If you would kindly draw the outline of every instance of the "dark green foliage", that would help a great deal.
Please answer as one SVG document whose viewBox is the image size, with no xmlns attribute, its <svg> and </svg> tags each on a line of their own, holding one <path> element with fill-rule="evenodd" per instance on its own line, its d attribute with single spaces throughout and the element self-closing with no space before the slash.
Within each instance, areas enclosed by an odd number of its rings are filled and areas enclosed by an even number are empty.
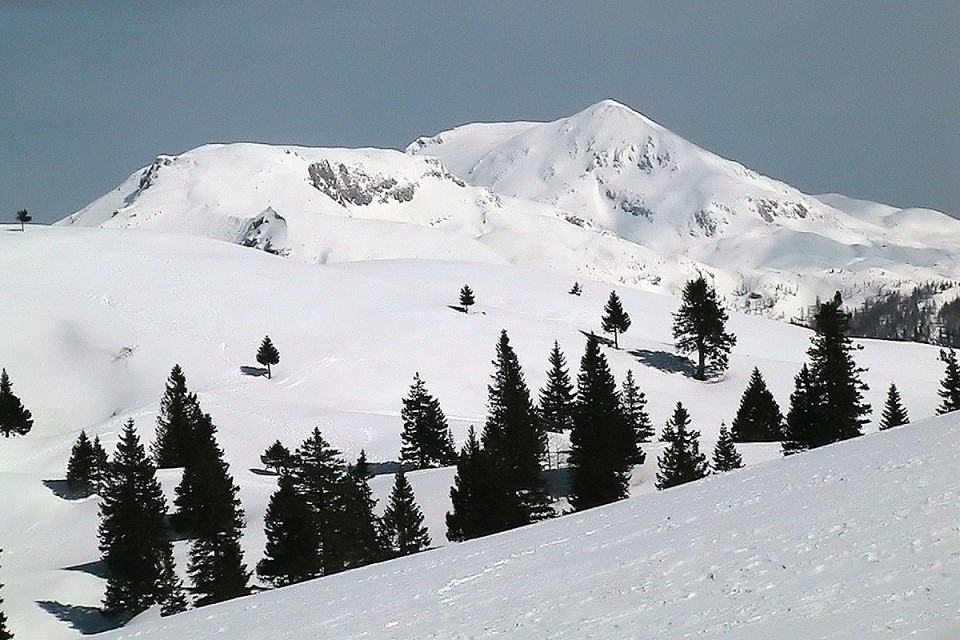
<svg viewBox="0 0 960 640">
<path fill-rule="evenodd" d="M 396 475 L 389 503 L 383 515 L 383 524 L 391 555 L 402 556 L 412 554 L 428 548 L 431 544 L 431 540 L 424 522 L 424 517 L 419 507 L 416 503 L 412 488 L 401 469 Z"/>
<path fill-rule="evenodd" d="M 401 460 L 411 464 L 417 469 L 455 464 L 456 454 L 451 433 L 445 416 L 438 402 L 427 390 L 421 377 L 416 373 L 408 396 L 402 400 L 401 416 L 403 423 L 403 430 L 401 434 Z"/>
<path fill-rule="evenodd" d="M 805 363 L 795 378 L 795 387 L 790 399 L 790 407 L 786 418 L 782 448 L 785 455 L 790 455 L 817 446 L 828 443 L 829 439 L 822 433 L 823 425 L 823 420 L 821 416 L 821 394 L 808 367 Z"/>
<path fill-rule="evenodd" d="M 278 440 L 268 447 L 260 457 L 261 463 L 268 469 L 272 470 L 278 475 L 287 471 L 290 467 L 293 461 L 293 457 L 290 451 Z"/>
<path fill-rule="evenodd" d="M 632 370 L 628 370 L 621 387 L 620 397 L 623 413 L 629 428 L 633 431 L 634 435 L 636 454 L 631 461 L 634 465 L 642 464 L 645 460 L 645 455 L 641 447 L 642 443 L 648 442 L 653 436 L 655 431 L 646 409 L 647 400 L 645 395 L 637 386 L 633 376 Z"/>
<path fill-rule="evenodd" d="M 571 490 L 570 503 L 577 511 L 620 500 L 628 496 L 628 482 L 633 460 L 637 458 L 636 434 L 624 415 L 614 379 L 595 335 L 590 334 L 580 366 L 569 462 L 571 477 Z"/>
<path fill-rule="evenodd" d="M 344 542 L 344 563 L 346 568 L 358 567 L 385 559 L 389 554 L 389 542 L 386 537 L 381 521 L 375 514 L 376 501 L 368 484 L 369 470 L 365 455 L 362 451 L 361 456 L 344 477 L 342 485 L 343 509 L 344 521 L 342 531 Z"/>
<path fill-rule="evenodd" d="M 169 468 L 184 467 L 193 449 L 193 434 L 196 424 L 201 418 L 202 414 L 195 394 L 188 391 L 185 376 L 180 366 L 175 364 L 168 378 L 164 394 L 161 400 L 156 429 L 156 436 L 151 449 L 151 453 L 158 468 Z"/>
<path fill-rule="evenodd" d="M 574 393 L 564 356 L 556 340 L 549 356 L 550 368 L 547 372 L 547 379 L 545 387 L 540 391 L 538 414 L 542 428 L 546 431 L 559 433 L 572 428 Z"/>
<path fill-rule="evenodd" d="M 68 461 L 66 476 L 67 487 L 74 495 L 89 496 L 97 490 L 97 480 L 99 476 L 94 446 L 82 429 L 77 440 L 72 448 L 71 455 Z"/>
<path fill-rule="evenodd" d="M 105 485 L 107 477 L 109 473 L 109 461 L 108 456 L 100 441 L 99 437 L 95 436 L 92 446 L 93 450 L 94 465 L 92 471 L 91 479 L 93 483 L 95 492 L 100 493 Z"/>
<path fill-rule="evenodd" d="M 327 575 L 341 571 L 346 567 L 346 542 L 343 538 L 345 508 L 342 488 L 344 483 L 345 465 L 338 452 L 325 441 L 316 427 L 296 451 L 292 472 L 298 492 L 304 499 L 312 514 L 318 542 L 316 552 L 321 575 Z"/>
<path fill-rule="evenodd" d="M 909 293 L 894 291 L 886 292 L 864 301 L 862 307 L 853 310 L 851 316 L 850 335 L 855 336 L 919 342 L 949 346 L 960 346 L 960 298 L 955 299 L 938 308 L 937 298 L 940 294 L 953 286 L 950 282 L 929 282 L 917 286 Z"/>
<path fill-rule="evenodd" d="M 278 480 L 278 487 L 271 497 L 264 516 L 266 541 L 264 558 L 256 565 L 257 574 L 264 580 L 276 586 L 284 586 L 313 578 L 321 573 L 319 553 L 319 540 L 312 510 L 297 490 L 293 476 L 289 474 L 282 474 Z"/>
<path fill-rule="evenodd" d="M 539 422 L 517 357 L 510 344 L 506 331 L 502 331 L 496 348 L 495 371 L 488 389 L 488 412 L 481 440 L 483 448 L 494 466 L 494 479 L 502 489 L 507 504 L 512 504 L 514 497 L 519 499 L 521 507 L 518 521 L 502 521 L 503 529 L 519 526 L 553 515 L 541 476 L 541 461 L 546 455 L 546 434 Z M 513 508 L 504 512 L 513 516 Z"/>
<path fill-rule="evenodd" d="M 568 292 L 571 295 L 580 296 L 582 292 L 581 285 L 576 281 Z"/>
<path fill-rule="evenodd" d="M 734 441 L 725 425 L 721 425 L 719 434 L 719 438 L 715 446 L 713 454 L 713 469 L 717 472 L 723 472 L 744 467 L 742 458 L 735 446 Z"/>
<path fill-rule="evenodd" d="M 24 435 L 28 433 L 33 425 L 32 413 L 23 406 L 20 399 L 12 393 L 12 384 L 5 369 L 1 369 L 0 374 L 0 430 L 6 438 L 11 435 Z"/>
<path fill-rule="evenodd" d="M 12 640 L 14 636 L 7 626 L 8 624 L 7 618 L 4 612 L 0 608 L 0 640 Z M 3 600 L 0 596 L 0 605 L 3 605 Z M 4 586 L 0 583 L 0 590 Z M 2 553 L 1 549 L 0 553 Z"/>
<path fill-rule="evenodd" d="M 104 609 L 108 615 L 134 615 L 155 604 L 174 608 L 183 595 L 178 589 L 178 584 L 164 568 L 173 566 L 172 550 L 165 528 L 166 503 L 152 463 L 148 459 L 135 431 L 133 421 L 129 420 L 123 429 L 102 493 L 99 533 L 101 551 L 107 575 Z"/>
<path fill-rule="evenodd" d="M 906 410 L 903 406 L 900 394 L 894 383 L 891 383 L 888 392 L 878 429 L 883 430 L 902 425 L 907 424 L 909 420 Z"/>
<path fill-rule="evenodd" d="M 469 307 L 475 303 L 474 293 L 470 287 L 471 286 L 465 284 L 461 289 L 459 295 L 459 303 L 464 311 L 468 311 Z"/>
<path fill-rule="evenodd" d="M 705 380 L 708 374 L 712 376 L 719 375 L 727 369 L 729 353 L 736 342 L 736 336 L 726 331 L 727 314 L 720 304 L 714 288 L 708 284 L 705 277 L 701 276 L 688 282 L 683 290 L 681 307 L 674 316 L 673 333 L 676 347 L 682 354 L 697 352 L 697 365 L 694 377 L 699 380 Z"/>
<path fill-rule="evenodd" d="M 185 611 L 188 607 L 188 602 L 181 579 L 177 574 L 172 553 L 163 555 L 161 559 L 160 574 L 158 586 L 158 594 L 161 616 L 168 616 Z"/>
<path fill-rule="evenodd" d="M 672 420 L 675 432 L 672 440 L 658 460 L 659 468 L 657 475 L 656 488 L 662 490 L 700 479 L 709 474 L 706 458 L 700 451 L 699 446 L 700 432 L 693 430 L 688 430 L 689 416 L 679 401 Z"/>
<path fill-rule="evenodd" d="M 960 368 L 957 361 L 956 355 L 953 349 L 940 351 L 940 358 L 945 364 L 945 371 L 938 394 L 943 399 L 937 410 L 937 414 L 944 414 L 960 409 Z"/>
<path fill-rule="evenodd" d="M 17 219 L 21 224 L 21 231 L 24 231 L 24 224 L 31 221 L 32 217 L 26 209 L 22 209 L 17 212 Z"/>
<path fill-rule="evenodd" d="M 280 356 L 279 352 L 272 342 L 269 336 L 265 336 L 257 352 L 256 359 L 258 363 L 267 367 L 267 376 L 269 380 L 272 377 L 271 366 L 278 364 L 280 360 Z"/>
<path fill-rule="evenodd" d="M 626 332 L 632 323 L 629 316 L 624 310 L 620 300 L 615 291 L 611 291 L 610 295 L 604 309 L 604 313 L 601 320 L 602 324 L 602 330 L 607 333 L 612 333 L 614 337 L 615 348 L 618 348 L 618 335 Z"/>
<path fill-rule="evenodd" d="M 936 317 L 936 321 L 929 323 L 937 329 L 933 339 L 922 340 L 925 342 L 936 343 L 951 347 L 960 347 L 960 296 L 953 300 L 944 304 L 939 310 Z"/>
<path fill-rule="evenodd" d="M 678 402 L 671 418 L 667 421 L 659 439 L 662 442 L 671 443 L 675 441 L 677 437 L 678 429 L 682 428 L 687 429 L 690 424 L 690 415 L 681 402 Z"/>
<path fill-rule="evenodd" d="M 747 387 L 741 399 L 740 405 L 731 426 L 732 439 L 736 442 L 759 442 L 780 441 L 783 436 L 783 423 L 784 419 L 779 406 L 767 386 L 758 368 L 754 368 Z"/>
<path fill-rule="evenodd" d="M 494 466 L 488 454 L 482 450 L 472 426 L 466 441 L 459 455 L 454 483 L 450 491 L 452 510 L 446 514 L 447 539 L 453 542 L 463 541 L 502 531 L 523 522 L 519 498 L 513 494 L 507 494 L 498 484 L 494 474 Z"/>
<path fill-rule="evenodd" d="M 355 477 L 367 480 L 374 476 L 370 471 L 369 464 L 364 449 L 362 449 L 354 466 L 349 469 L 349 473 Z"/>
</svg>

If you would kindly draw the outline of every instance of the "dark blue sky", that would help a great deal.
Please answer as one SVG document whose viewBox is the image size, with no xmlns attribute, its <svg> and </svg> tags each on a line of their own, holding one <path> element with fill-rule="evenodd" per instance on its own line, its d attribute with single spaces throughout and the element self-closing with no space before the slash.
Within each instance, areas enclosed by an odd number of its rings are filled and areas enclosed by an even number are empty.
<svg viewBox="0 0 960 640">
<path fill-rule="evenodd" d="M 608 97 L 620 100 L 701 146 L 812 193 L 833 191 L 903 206 L 927 206 L 960 215 L 960 2 L 935 2 L 751 2 L 538 2 L 489 0 L 482 2 L 127 2 L 99 0 L 95 2 L 0 2 L 0 220 L 12 219 L 17 209 L 26 208 L 45 223 L 67 215 L 110 189 L 160 153 L 175 154 L 205 143 L 244 140 L 324 146 L 372 146 L 402 148 L 416 137 L 473 121 L 555 119 Z"/>
</svg>

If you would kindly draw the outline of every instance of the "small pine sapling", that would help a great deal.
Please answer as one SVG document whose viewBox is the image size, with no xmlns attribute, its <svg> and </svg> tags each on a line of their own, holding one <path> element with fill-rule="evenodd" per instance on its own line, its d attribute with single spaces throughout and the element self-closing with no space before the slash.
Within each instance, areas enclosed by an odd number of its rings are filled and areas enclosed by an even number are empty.
<svg viewBox="0 0 960 640">
<path fill-rule="evenodd" d="M 469 285 L 465 284 L 461 289 L 459 295 L 459 304 L 465 312 L 469 312 L 469 307 L 475 304 L 475 298 L 473 290 L 471 289 Z"/>
<path fill-rule="evenodd" d="M 258 363 L 267 367 L 267 376 L 269 380 L 272 376 L 271 365 L 279 364 L 280 356 L 279 352 L 272 342 L 269 336 L 265 336 L 258 351 L 256 358 Z"/>
<path fill-rule="evenodd" d="M 721 424 L 718 441 L 715 446 L 713 454 L 713 469 L 718 472 L 723 472 L 744 467 L 742 458 L 735 446 L 731 435 L 725 425 Z"/>
<path fill-rule="evenodd" d="M 880 430 L 884 430 L 901 425 L 907 424 L 909 420 L 906 410 L 903 406 L 899 391 L 894 383 L 891 383 L 888 392 L 879 427 Z"/>
</svg>

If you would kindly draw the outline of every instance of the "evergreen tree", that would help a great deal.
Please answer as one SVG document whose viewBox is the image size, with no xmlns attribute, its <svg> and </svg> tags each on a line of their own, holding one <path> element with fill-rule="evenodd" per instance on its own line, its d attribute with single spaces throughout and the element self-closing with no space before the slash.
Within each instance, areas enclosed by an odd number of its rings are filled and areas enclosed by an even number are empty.
<svg viewBox="0 0 960 640">
<path fill-rule="evenodd" d="M 641 446 L 652 438 L 655 431 L 646 409 L 647 400 L 645 395 L 637 386 L 633 376 L 632 370 L 628 370 L 621 387 L 620 395 L 623 414 L 629 427 L 634 434 L 636 454 L 631 460 L 631 464 L 638 465 L 645 461 L 645 455 Z"/>
<path fill-rule="evenodd" d="M 403 430 L 401 434 L 401 460 L 411 464 L 417 469 L 455 464 L 456 454 L 451 433 L 445 416 L 440 407 L 439 403 L 427 390 L 421 377 L 416 373 L 408 396 L 402 400 L 401 416 L 403 423 Z"/>
<path fill-rule="evenodd" d="M 808 367 L 805 363 L 795 378 L 795 388 L 790 399 L 790 408 L 786 418 L 782 448 L 785 456 L 828 443 L 829 439 L 823 432 L 824 422 L 821 416 L 822 393 Z"/>
<path fill-rule="evenodd" d="M 24 224 L 31 221 L 32 217 L 26 209 L 20 209 L 17 214 L 17 219 L 21 224 L 21 231 L 24 232 Z"/>
<path fill-rule="evenodd" d="M 100 441 L 99 436 L 95 436 L 92 446 L 94 463 L 91 476 L 91 480 L 94 486 L 95 493 L 101 493 L 106 484 L 107 477 L 110 470 L 110 465 L 108 456 Z"/>
<path fill-rule="evenodd" d="M 539 407 L 538 413 L 541 425 L 545 431 L 559 433 L 572 428 L 574 392 L 568 371 L 565 358 L 556 340 L 549 356 L 550 368 L 547 372 L 546 386 L 540 391 Z"/>
<path fill-rule="evenodd" d="M 321 574 L 320 558 L 318 554 L 319 539 L 314 520 L 313 512 L 302 495 L 298 492 L 293 475 L 284 473 L 278 478 L 278 487 L 271 497 L 264 516 L 266 540 L 265 554 L 256 567 L 257 573 L 262 579 L 276 586 L 284 586 L 313 578 Z"/>
<path fill-rule="evenodd" d="M 72 449 L 68 462 L 66 474 L 66 481 L 68 489 L 75 494 L 87 496 L 96 491 L 96 477 L 97 472 L 94 446 L 82 430 Z"/>
<path fill-rule="evenodd" d="M 172 553 L 161 556 L 160 576 L 158 586 L 158 594 L 161 616 L 168 616 L 185 611 L 189 607 L 182 581 L 177 574 Z"/>
<path fill-rule="evenodd" d="M 345 544 L 344 549 L 344 563 L 347 568 L 358 567 L 385 559 L 389 553 L 389 543 L 384 532 L 381 520 L 375 514 L 376 500 L 368 483 L 369 471 L 365 456 L 361 451 L 361 456 L 344 477 L 342 490 L 344 523 L 342 533 Z"/>
<path fill-rule="evenodd" d="M 736 342 L 736 336 L 726 331 L 727 314 L 720 304 L 714 288 L 709 285 L 704 277 L 700 276 L 686 284 L 682 294 L 682 304 L 674 317 L 673 332 L 676 348 L 682 353 L 697 352 L 697 366 L 694 378 L 705 381 L 707 374 L 718 375 L 727 370 L 729 353 Z"/>
<path fill-rule="evenodd" d="M 271 469 L 278 475 L 286 472 L 291 466 L 293 459 L 291 452 L 278 440 L 268 447 L 260 457 L 261 462 L 267 469 Z"/>
<path fill-rule="evenodd" d="M 941 405 L 937 408 L 937 414 L 944 414 L 960 409 L 960 368 L 957 361 L 956 355 L 953 349 L 940 351 L 940 358 L 945 364 L 945 371 L 938 394 L 942 399 Z"/>
<path fill-rule="evenodd" d="M 471 286 L 465 284 L 461 289 L 459 295 L 459 303 L 465 312 L 469 310 L 469 307 L 475 303 L 474 293 L 470 287 Z"/>
<path fill-rule="evenodd" d="M 741 456 L 735 446 L 734 441 L 725 425 L 721 424 L 718 441 L 715 446 L 713 454 L 713 469 L 717 472 L 724 472 L 744 467 Z"/>
<path fill-rule="evenodd" d="M 361 478 L 368 481 L 373 475 L 370 470 L 369 464 L 364 449 L 362 449 L 354 466 L 349 469 L 348 472 L 357 478 Z"/>
<path fill-rule="evenodd" d="M 14 634 L 9 629 L 7 625 L 8 622 L 5 614 L 0 608 L 0 640 L 13 640 Z M 3 605 L 3 600 L 0 596 L 0 605 Z M 0 589 L 2 589 L 4 585 L 0 584 Z M 2 553 L 1 549 L 0 553 Z"/>
<path fill-rule="evenodd" d="M 610 295 L 604 309 L 604 313 L 601 320 L 603 332 L 612 333 L 614 338 L 615 348 L 618 348 L 618 334 L 622 334 L 626 332 L 632 323 L 629 316 L 624 310 L 620 300 L 615 291 L 611 291 Z"/>
<path fill-rule="evenodd" d="M 272 376 L 271 365 L 279 364 L 280 356 L 279 352 L 272 342 L 269 336 L 265 336 L 257 352 L 256 359 L 258 363 L 267 367 L 267 376 L 269 380 Z"/>
<path fill-rule="evenodd" d="M 690 426 L 690 415 L 681 402 L 678 402 L 671 418 L 667 421 L 660 437 L 661 442 L 671 443 L 676 440 L 678 432 L 681 428 L 685 430 Z"/>
<path fill-rule="evenodd" d="M 553 515 L 541 476 L 541 460 L 545 458 L 547 441 L 545 432 L 539 423 L 518 359 L 510 344 L 506 331 L 502 331 L 496 348 L 495 371 L 488 389 L 488 412 L 481 440 L 484 451 L 488 454 L 494 466 L 494 478 L 503 491 L 506 504 L 512 504 L 516 497 L 521 507 L 517 513 L 512 509 L 504 510 L 504 517 L 518 515 L 518 521 L 505 520 L 501 523 L 505 529 L 524 525 Z"/>
<path fill-rule="evenodd" d="M 741 399 L 739 408 L 731 426 L 731 434 L 734 442 L 759 442 L 780 441 L 783 436 L 783 423 L 784 419 L 779 406 L 767 386 L 758 368 L 754 368 L 747 387 Z"/>
<path fill-rule="evenodd" d="M 31 412 L 23 406 L 20 399 L 12 393 L 12 384 L 5 369 L 1 369 L 0 374 L 0 430 L 6 438 L 12 435 L 25 435 L 31 430 L 33 423 Z"/>
<path fill-rule="evenodd" d="M 891 383 L 888 392 L 879 427 L 880 431 L 902 425 L 907 424 L 909 420 L 906 410 L 903 406 L 899 392 L 894 383 Z"/>
<path fill-rule="evenodd" d="M 568 292 L 571 295 L 580 296 L 582 292 L 581 285 L 576 280 L 571 288 Z"/>
<path fill-rule="evenodd" d="M 321 575 L 328 575 L 344 570 L 346 562 L 343 536 L 345 507 L 342 489 L 344 481 L 345 467 L 339 452 L 325 441 L 316 427 L 296 451 L 292 472 L 298 492 L 303 496 L 312 514 L 318 542 L 316 553 Z"/>
<path fill-rule="evenodd" d="M 170 608 L 182 595 L 163 568 L 172 565 L 172 550 L 165 528 L 166 503 L 161 487 L 155 476 L 155 468 L 148 458 L 135 431 L 133 420 L 128 420 L 120 438 L 102 494 L 99 531 L 100 547 L 107 575 L 104 609 L 108 615 L 134 615 L 155 604 Z"/>
<path fill-rule="evenodd" d="M 488 454 L 482 450 L 473 428 L 471 427 L 466 441 L 459 455 L 454 483 L 450 491 L 452 510 L 446 514 L 447 539 L 453 542 L 463 541 L 502 531 L 523 520 L 517 513 L 520 508 L 517 496 L 506 494 L 497 484 L 492 463 Z"/>
<path fill-rule="evenodd" d="M 699 442 L 700 432 L 693 430 L 687 430 L 689 417 L 679 401 L 673 419 L 675 430 L 675 436 L 658 460 L 659 470 L 657 474 L 656 488 L 662 490 L 700 479 L 709 474 L 706 458 L 699 450 Z"/>
<path fill-rule="evenodd" d="M 404 472 L 400 470 L 395 476 L 395 482 L 390 496 L 390 500 L 383 517 L 383 525 L 392 554 L 399 556 L 409 555 L 428 548 L 431 544 L 431 540 L 424 522 L 424 517 L 419 507 L 416 503 L 412 487 L 406 479 Z"/>
<path fill-rule="evenodd" d="M 580 367 L 569 460 L 571 479 L 571 505 L 578 511 L 622 499 L 628 496 L 628 482 L 633 460 L 637 459 L 636 434 L 624 415 L 614 379 L 595 335 L 590 334 Z"/>
<path fill-rule="evenodd" d="M 188 391 L 185 376 L 180 366 L 175 364 L 168 378 L 164 394 L 161 400 L 156 429 L 156 437 L 151 449 L 151 453 L 158 468 L 169 468 L 184 467 L 193 449 L 193 431 L 202 414 L 195 394 Z"/>
</svg>

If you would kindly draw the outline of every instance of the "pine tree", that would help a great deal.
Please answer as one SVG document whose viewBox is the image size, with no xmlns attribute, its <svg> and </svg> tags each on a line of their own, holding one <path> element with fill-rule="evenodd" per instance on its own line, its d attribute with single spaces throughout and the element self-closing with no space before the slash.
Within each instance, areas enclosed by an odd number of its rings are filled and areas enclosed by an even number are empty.
<svg viewBox="0 0 960 640">
<path fill-rule="evenodd" d="M 74 494 L 88 496 L 96 491 L 96 463 L 94 446 L 88 438 L 85 431 L 81 430 L 80 434 L 72 449 L 68 462 L 66 474 L 66 481 L 68 489 Z"/>
<path fill-rule="evenodd" d="M 520 511 L 504 510 L 504 517 L 518 516 L 518 521 L 506 520 L 501 523 L 505 529 L 524 525 L 553 515 L 541 476 L 541 462 L 546 454 L 547 435 L 539 423 L 518 359 L 510 344 L 506 331 L 502 331 L 496 348 L 495 371 L 488 389 L 488 412 L 481 440 L 484 451 L 488 454 L 494 467 L 495 480 L 502 488 L 506 503 L 511 504 L 515 497 L 520 503 Z"/>
<path fill-rule="evenodd" d="M 272 376 L 271 369 L 271 365 L 275 365 L 279 363 L 280 359 L 280 353 L 273 344 L 269 336 L 265 336 L 256 355 L 256 359 L 258 363 L 267 367 L 267 376 L 269 380 Z"/>
<path fill-rule="evenodd" d="M 938 394 L 942 399 L 941 405 L 937 408 L 937 414 L 944 414 L 960 409 L 960 366 L 958 366 L 956 355 L 953 349 L 940 351 L 940 358 L 945 364 L 945 371 Z"/>
<path fill-rule="evenodd" d="M 33 423 L 31 412 L 23 406 L 20 399 L 12 393 L 12 384 L 5 369 L 1 369 L 0 374 L 0 430 L 6 438 L 12 435 L 25 435 L 31 430 Z"/>
<path fill-rule="evenodd" d="M 468 312 L 470 306 L 472 306 L 475 302 L 474 293 L 470 286 L 465 284 L 461 289 L 459 295 L 459 303 L 465 312 Z"/>
<path fill-rule="evenodd" d="M 368 483 L 368 466 L 365 457 L 362 453 L 357 462 L 344 476 L 342 488 L 344 523 L 342 533 L 345 542 L 344 555 L 344 563 L 347 568 L 358 567 L 385 559 L 389 553 L 389 543 L 386 537 L 381 520 L 375 514 L 376 500 Z"/>
<path fill-rule="evenodd" d="M 658 460 L 659 470 L 657 474 L 656 488 L 662 490 L 700 479 L 709 474 L 706 458 L 699 450 L 699 432 L 687 429 L 689 417 L 679 401 L 673 418 L 675 429 L 675 436 Z"/>
<path fill-rule="evenodd" d="M 293 458 L 291 452 L 278 440 L 268 447 L 260 457 L 261 463 L 268 469 L 272 469 L 278 476 L 287 471 L 292 463 Z"/>
<path fill-rule="evenodd" d="M 330 446 L 323 438 L 316 427 L 312 433 L 295 452 L 292 472 L 298 492 L 303 496 L 312 514 L 318 542 L 316 552 L 321 575 L 328 575 L 344 570 L 346 562 L 343 536 L 344 502 L 342 492 L 345 470 L 345 466 L 338 451 Z"/>
<path fill-rule="evenodd" d="M 620 300 L 615 291 L 611 291 L 610 295 L 604 309 L 604 314 L 601 319 L 603 332 L 612 333 L 614 338 L 615 348 L 619 349 L 618 342 L 618 334 L 622 334 L 626 332 L 632 323 L 629 316 L 624 310 Z"/>
<path fill-rule="evenodd" d="M 305 499 L 297 490 L 292 474 L 281 474 L 278 480 L 278 487 L 271 497 L 264 516 L 266 541 L 265 554 L 256 567 L 257 573 L 262 579 L 276 586 L 284 586 L 313 578 L 321 574 L 320 558 L 318 554 L 319 539 L 312 511 Z"/>
<path fill-rule="evenodd" d="M 14 634 L 9 630 L 7 618 L 4 612 L 0 608 L 0 640 L 11 640 L 14 638 Z M 3 600 L 0 596 L 0 605 L 3 605 Z M 4 585 L 0 584 L 0 589 L 2 589 Z M 2 549 L 0 549 L 0 553 L 2 553 Z"/>
<path fill-rule="evenodd" d="M 821 416 L 823 398 L 816 381 L 805 363 L 795 378 L 795 388 L 790 399 L 790 407 L 786 418 L 782 448 L 785 455 L 790 455 L 817 446 L 828 443 L 829 439 L 822 433 L 824 422 Z"/>
<path fill-rule="evenodd" d="M 513 513 L 521 509 L 516 495 L 508 495 L 497 485 L 492 462 L 488 454 L 482 450 L 473 428 L 471 427 L 466 441 L 458 457 L 457 470 L 450 492 L 452 510 L 446 514 L 447 539 L 453 542 L 463 541 L 502 531 L 522 520 L 521 516 Z"/>
<path fill-rule="evenodd" d="M 636 435 L 623 413 L 615 381 L 595 335 L 591 334 L 588 339 L 580 367 L 573 425 L 570 436 L 571 448 L 569 459 L 571 486 L 570 503 L 577 511 L 623 499 L 628 496 L 628 482 L 633 460 L 637 458 Z"/>
<path fill-rule="evenodd" d="M 147 457 L 135 430 L 133 420 L 128 420 L 120 438 L 102 494 L 99 531 L 100 547 L 107 575 L 104 609 L 108 615 L 134 615 L 155 604 L 168 607 L 177 596 L 177 585 L 168 583 L 171 576 L 164 572 L 164 567 L 173 565 L 172 550 L 165 528 L 166 503 L 161 487 L 155 476 L 156 469 Z"/>
<path fill-rule="evenodd" d="M 767 386 L 758 368 L 754 368 L 747 387 L 741 399 L 739 408 L 731 426 L 732 439 L 736 442 L 761 442 L 778 441 L 783 438 L 783 423 L 784 419 L 779 406 Z"/>
<path fill-rule="evenodd" d="M 727 314 L 720 304 L 714 288 L 709 285 L 704 277 L 700 277 L 687 283 L 682 294 L 682 303 L 678 311 L 674 315 L 673 334 L 677 350 L 683 353 L 697 352 L 697 366 L 694 378 L 700 380 L 705 380 L 708 374 L 719 375 L 727 369 L 729 353 L 736 342 L 736 336 L 726 331 Z"/>
<path fill-rule="evenodd" d="M 632 465 L 641 465 L 645 460 L 645 455 L 641 446 L 652 438 L 655 431 L 646 409 L 647 400 L 645 395 L 637 386 L 633 376 L 632 370 L 628 370 L 621 387 L 620 395 L 623 414 L 629 427 L 634 434 L 636 454 L 631 460 Z"/>
<path fill-rule="evenodd" d="M 662 442 L 671 443 L 676 440 L 678 432 L 681 428 L 686 429 L 690 426 L 690 415 L 681 402 L 678 402 L 671 418 L 666 423 L 659 440 Z"/>
<path fill-rule="evenodd" d="M 899 392 L 894 383 L 891 383 L 888 392 L 879 427 L 880 431 L 902 425 L 907 424 L 909 420 L 906 410 L 903 406 Z"/>
<path fill-rule="evenodd" d="M 383 524 L 385 532 L 392 554 L 398 556 L 409 555 L 428 548 L 431 544 L 431 540 L 424 522 L 424 517 L 419 507 L 416 503 L 413 491 L 402 470 L 395 475 L 395 480 L 388 504 L 383 516 Z"/>
<path fill-rule="evenodd" d="M 172 553 L 161 556 L 160 576 L 158 586 L 158 595 L 161 616 L 168 616 L 185 611 L 188 607 L 188 602 L 181 579 L 177 574 Z"/>
<path fill-rule="evenodd" d="M 24 224 L 31 221 L 32 217 L 26 209 L 20 209 L 17 214 L 17 219 L 21 224 L 21 231 L 24 232 Z"/>
<path fill-rule="evenodd" d="M 106 484 L 106 482 L 110 469 L 110 465 L 108 456 L 100 441 L 99 436 L 95 436 L 92 446 L 94 464 L 91 475 L 91 480 L 94 486 L 95 493 L 101 493 Z"/>
<path fill-rule="evenodd" d="M 175 364 L 168 378 L 164 394 L 161 400 L 156 429 L 156 436 L 151 449 L 151 453 L 158 468 L 169 468 L 184 467 L 193 449 L 193 431 L 202 414 L 195 394 L 188 391 L 185 376 L 180 366 Z"/>
<path fill-rule="evenodd" d="M 576 280 L 571 288 L 568 292 L 571 295 L 580 296 L 582 292 L 581 285 Z"/>
<path fill-rule="evenodd" d="M 546 385 L 540 392 L 538 413 L 541 425 L 545 431 L 559 433 L 572 428 L 574 393 L 564 355 L 555 340 L 549 356 L 550 368 L 547 372 Z"/>
<path fill-rule="evenodd" d="M 403 423 L 403 430 L 401 434 L 401 460 L 411 464 L 418 469 L 436 466 L 447 466 L 455 463 L 456 455 L 452 435 L 438 401 L 428 392 L 421 377 L 416 373 L 408 396 L 402 400 L 401 416 Z"/>
<path fill-rule="evenodd" d="M 721 424 L 718 441 L 715 446 L 713 454 L 713 469 L 717 472 L 724 472 L 744 467 L 741 456 L 735 446 L 734 441 L 725 425 Z"/>
<path fill-rule="evenodd" d="M 248 592 L 249 573 L 243 563 L 243 554 L 240 545 L 245 517 L 238 497 L 239 489 L 229 472 L 229 467 L 216 440 L 216 429 L 208 414 L 204 414 L 194 433 L 195 450 L 184 469 L 182 480 L 176 490 L 178 511 L 174 515 L 173 521 L 178 528 L 195 536 L 191 544 L 188 569 L 200 605 L 218 602 L 244 595 Z"/>
</svg>

